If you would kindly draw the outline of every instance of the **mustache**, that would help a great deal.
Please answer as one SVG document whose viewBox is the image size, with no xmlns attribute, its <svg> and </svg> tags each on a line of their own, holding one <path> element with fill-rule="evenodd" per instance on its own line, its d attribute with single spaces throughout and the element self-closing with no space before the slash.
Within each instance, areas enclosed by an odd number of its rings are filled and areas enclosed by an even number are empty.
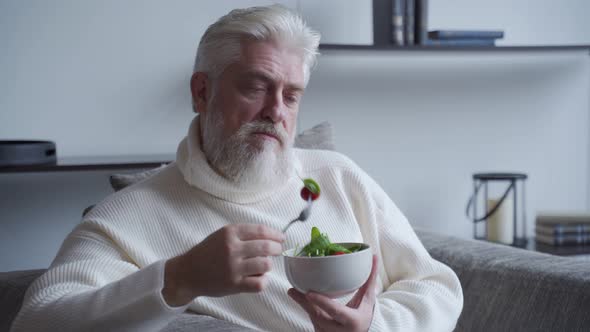
<svg viewBox="0 0 590 332">
<path fill-rule="evenodd" d="M 275 125 L 271 122 L 257 120 L 255 121 L 249 122 L 241 126 L 239 130 L 239 134 L 244 136 L 248 136 L 255 133 L 262 133 L 266 134 L 271 135 L 277 138 L 281 144 L 285 144 L 288 140 L 288 135 L 286 131 L 283 127 L 279 125 Z"/>
</svg>

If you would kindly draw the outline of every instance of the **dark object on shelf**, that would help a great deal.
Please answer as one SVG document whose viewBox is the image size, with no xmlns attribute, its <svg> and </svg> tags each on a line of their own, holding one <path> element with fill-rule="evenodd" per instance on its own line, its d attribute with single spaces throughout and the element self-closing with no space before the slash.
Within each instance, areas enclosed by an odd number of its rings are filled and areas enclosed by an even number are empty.
<svg viewBox="0 0 590 332">
<path fill-rule="evenodd" d="M 391 15 L 391 35 L 392 41 L 394 45 L 401 46 L 405 45 L 405 36 L 404 32 L 405 28 L 405 4 L 406 4 L 405 0 L 392 0 Z"/>
<path fill-rule="evenodd" d="M 415 13 L 414 26 L 415 30 L 414 37 L 416 45 L 424 45 L 428 39 L 428 0 L 415 0 L 415 7 L 414 9 Z"/>
<path fill-rule="evenodd" d="M 455 45 L 441 46 L 418 45 L 402 47 L 389 44 L 361 45 L 337 44 L 320 44 L 320 51 L 365 51 L 418 52 L 445 52 L 449 51 L 453 52 L 457 51 L 480 52 L 551 52 L 574 51 L 579 51 L 590 52 L 590 45 L 562 45 L 544 46 L 540 45 L 520 46 L 453 46 Z"/>
<path fill-rule="evenodd" d="M 546 225 L 537 223 L 535 229 L 536 234 L 539 234 L 551 236 L 572 235 L 577 235 L 590 234 L 590 224 L 562 224 Z"/>
<path fill-rule="evenodd" d="M 590 233 L 570 234 L 563 234 L 549 235 L 537 232 L 535 232 L 535 238 L 537 242 L 553 246 L 575 246 L 586 245 L 590 246 Z"/>
<path fill-rule="evenodd" d="M 555 255 L 566 256 L 579 255 L 590 254 L 590 245 L 583 245 L 561 246 L 555 246 L 546 244 L 535 240 L 536 241 L 532 241 L 532 250 L 544 253 Z"/>
<path fill-rule="evenodd" d="M 433 31 L 428 31 L 428 38 L 433 39 L 442 40 L 451 39 L 455 40 L 456 39 L 500 39 L 504 37 L 504 32 L 500 30 L 437 30 Z"/>
<path fill-rule="evenodd" d="M 48 141 L 18 140 L 4 140 L 0 142 L 0 167 L 10 166 L 33 165 L 49 165 L 56 164 L 57 159 L 56 154 L 56 146 L 54 142 Z"/>
<path fill-rule="evenodd" d="M 525 195 L 525 181 L 528 175 L 520 173 L 477 173 L 473 175 L 473 186 L 474 190 L 472 196 L 469 198 L 466 209 L 466 215 L 473 221 L 473 234 L 475 239 L 484 240 L 489 240 L 523 248 L 527 246 L 527 237 Z M 508 187 L 498 199 L 490 199 L 488 195 L 488 187 L 491 182 L 509 182 Z M 483 198 L 485 214 L 481 218 L 478 214 L 478 194 L 483 186 Z M 520 199 L 518 199 L 517 187 L 517 181 L 521 181 L 520 189 L 522 190 Z M 512 203 L 511 216 L 500 215 L 508 212 L 501 209 L 510 209 L 510 203 Z M 483 234 L 479 231 L 477 226 L 483 224 Z M 512 191 L 512 202 L 506 199 Z M 501 205 L 506 201 L 507 207 Z M 513 220 L 502 220 L 509 218 Z M 519 219 L 519 212 L 521 215 Z"/>
<path fill-rule="evenodd" d="M 405 45 L 415 45 L 415 0 L 406 0 L 405 9 L 405 14 L 404 35 Z"/>
<path fill-rule="evenodd" d="M 590 227 L 590 213 L 586 212 L 582 213 L 558 213 L 539 213 L 536 218 L 536 226 L 551 226 L 555 227 L 574 226 L 574 227 L 581 226 L 586 226 Z"/>
<path fill-rule="evenodd" d="M 590 214 L 586 213 L 539 213 L 536 218 L 535 234 L 536 241 L 545 244 L 555 246 L 576 246 L 585 245 L 590 246 Z"/>
<path fill-rule="evenodd" d="M 486 46 L 491 47 L 495 46 L 495 39 L 444 39 L 438 40 L 430 39 L 426 41 L 425 45 L 432 46 Z"/>
</svg>

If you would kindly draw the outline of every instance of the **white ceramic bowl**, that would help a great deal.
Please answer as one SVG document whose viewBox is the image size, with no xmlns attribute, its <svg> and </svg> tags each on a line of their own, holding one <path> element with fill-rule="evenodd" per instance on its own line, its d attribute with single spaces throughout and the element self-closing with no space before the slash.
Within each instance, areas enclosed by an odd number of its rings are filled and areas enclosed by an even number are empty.
<svg viewBox="0 0 590 332">
<path fill-rule="evenodd" d="M 334 298 L 341 297 L 353 292 L 362 286 L 368 278 L 371 270 L 372 260 L 372 252 L 369 245 L 360 243 L 337 243 L 347 248 L 361 244 L 361 250 L 348 254 L 319 257 L 300 257 L 294 256 L 296 249 L 290 249 L 283 252 L 284 261 L 287 278 L 293 287 L 302 293 L 306 293 L 312 291 Z"/>
</svg>

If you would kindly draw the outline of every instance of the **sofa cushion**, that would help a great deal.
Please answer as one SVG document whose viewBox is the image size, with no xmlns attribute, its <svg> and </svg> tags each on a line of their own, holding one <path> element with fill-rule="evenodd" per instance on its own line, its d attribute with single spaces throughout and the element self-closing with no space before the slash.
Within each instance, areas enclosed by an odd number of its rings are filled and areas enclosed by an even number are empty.
<svg viewBox="0 0 590 332">
<path fill-rule="evenodd" d="M 585 260 L 550 255 L 482 241 L 469 240 L 423 231 L 416 232 L 431 255 L 454 270 L 462 284 L 464 296 L 464 307 L 455 331 L 590 331 L 590 316 L 587 311 L 590 306 L 590 264 Z"/>
<path fill-rule="evenodd" d="M 8 272 L 0 272 L 0 331 L 8 331 L 11 323 L 20 309 L 24 295 L 29 285 L 45 271 L 43 268 L 38 270 L 31 270 Z"/>
</svg>

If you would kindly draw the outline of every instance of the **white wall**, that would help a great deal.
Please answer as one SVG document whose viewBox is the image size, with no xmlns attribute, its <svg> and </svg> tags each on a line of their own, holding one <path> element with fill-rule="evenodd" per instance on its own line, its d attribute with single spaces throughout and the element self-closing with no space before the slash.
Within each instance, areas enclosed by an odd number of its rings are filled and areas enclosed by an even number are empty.
<svg viewBox="0 0 590 332">
<path fill-rule="evenodd" d="M 185 131 L 184 125 L 191 117 L 188 84 L 199 39 L 213 19 L 240 5 L 268 4 L 274 1 L 221 1 L 212 6 L 210 1 L 167 1 L 165 5 L 160 1 L 46 1 L 38 0 L 16 1 L 0 1 L 0 39 L 2 43 L 0 70 L 3 74 L 0 80 L 0 138 L 46 138 L 56 142 L 59 156 L 142 154 L 172 151 Z"/>
<path fill-rule="evenodd" d="M 529 234 L 532 230 L 534 215 L 538 210 L 586 210 L 588 194 L 588 122 L 590 79 L 590 60 L 586 50 L 571 52 L 535 53 L 400 53 L 393 55 L 387 52 L 326 52 L 312 78 L 303 102 L 301 117 L 302 127 L 307 127 L 318 121 L 329 120 L 335 124 L 337 149 L 346 153 L 377 179 L 414 224 L 443 232 L 470 237 L 473 229 L 464 214 L 465 205 L 472 190 L 471 175 L 476 172 L 497 171 L 523 172 L 528 174 L 527 191 Z M 492 194 L 499 195 L 500 185 Z"/>
<path fill-rule="evenodd" d="M 48 173 L 30 173 L 14 175 L 0 174 L 0 271 L 47 267 L 55 255 L 62 241 L 80 220 L 82 212 L 85 208 L 101 200 L 112 192 L 108 181 L 109 171 L 96 172 Z"/>
<path fill-rule="evenodd" d="M 590 25 L 587 20 L 590 9 L 590 1 L 584 0 L 563 0 L 559 1 L 549 0 L 429 0 L 429 30 L 446 29 L 484 29 L 505 30 L 504 40 L 498 41 L 498 45 L 547 45 L 590 44 Z"/>
<path fill-rule="evenodd" d="M 589 75 L 587 51 L 559 53 L 377 53 L 325 52 L 312 78 L 299 121 L 304 128 L 326 119 L 334 122 L 339 149 L 352 157 L 382 184 L 414 224 L 464 236 L 471 235 L 471 226 L 462 213 L 471 187 L 470 174 L 484 170 L 511 170 L 527 172 L 531 176 L 528 188 L 529 217 L 538 208 L 565 209 L 586 209 L 588 177 L 588 109 Z M 198 39 L 211 20 L 236 7 L 272 1 L 167 1 L 165 7 L 161 1 L 29 1 L 2 0 L 0 10 L 0 139 L 41 138 L 57 141 L 59 156 L 173 153 L 191 117 L 188 81 Z M 0 270 L 40 267 L 49 264 L 64 236 L 78 221 L 82 209 L 110 193 L 107 183 L 108 172 L 74 172 L 70 173 L 0 174 Z M 580 6 L 589 6 L 585 1 L 569 1 L 567 6 L 554 8 L 552 1 L 535 1 L 536 7 L 524 8 L 522 2 L 506 0 L 494 13 L 505 20 L 514 41 L 538 40 L 542 17 L 540 13 L 562 11 L 567 18 L 557 42 L 590 38 L 589 25 L 581 16 Z M 487 23 L 492 19 L 467 6 L 471 1 L 431 1 L 431 25 L 462 27 L 497 27 Z M 293 0 L 283 2 L 294 8 L 303 4 Z M 465 19 L 473 13 L 478 21 Z M 335 40 L 343 36 L 327 35 Z"/>
</svg>

